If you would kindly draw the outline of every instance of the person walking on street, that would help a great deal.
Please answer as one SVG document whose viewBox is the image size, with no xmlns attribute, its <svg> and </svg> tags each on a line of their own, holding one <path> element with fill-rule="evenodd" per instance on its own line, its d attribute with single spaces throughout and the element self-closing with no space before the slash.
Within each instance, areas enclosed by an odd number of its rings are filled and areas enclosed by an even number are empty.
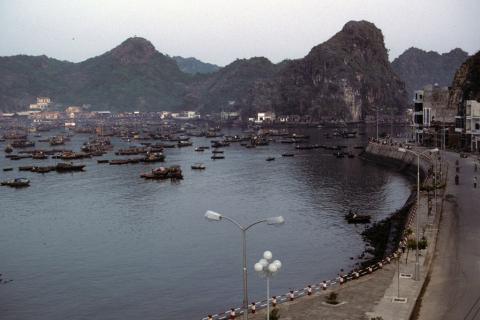
<svg viewBox="0 0 480 320">
<path fill-rule="evenodd" d="M 477 181 L 477 177 L 474 177 L 473 184 L 474 182 L 474 188 L 476 188 Z"/>
</svg>

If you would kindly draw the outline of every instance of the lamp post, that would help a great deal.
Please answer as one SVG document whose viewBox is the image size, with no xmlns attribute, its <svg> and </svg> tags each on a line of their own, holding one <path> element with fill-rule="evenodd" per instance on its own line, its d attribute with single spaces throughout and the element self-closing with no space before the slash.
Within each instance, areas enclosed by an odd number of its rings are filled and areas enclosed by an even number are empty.
<svg viewBox="0 0 480 320">
<path fill-rule="evenodd" d="M 254 266 L 255 271 L 257 271 L 260 277 L 267 277 L 267 320 L 269 320 L 269 278 L 274 276 L 277 273 L 281 266 L 281 262 L 278 260 L 276 260 L 271 263 L 269 263 L 269 261 L 272 257 L 272 253 L 269 251 L 265 251 L 263 255 L 265 259 L 262 259 L 257 263 Z"/>
<path fill-rule="evenodd" d="M 212 211 L 206 211 L 205 216 L 206 219 L 212 221 L 219 221 L 225 219 L 233 223 L 242 230 L 243 236 L 243 271 L 244 293 L 244 298 L 243 302 L 244 316 L 243 318 L 246 320 L 248 319 L 248 309 L 247 286 L 247 280 L 246 257 L 246 230 L 255 225 L 262 222 L 267 222 L 267 225 L 271 225 L 280 226 L 284 224 L 284 219 L 282 216 L 261 220 L 254 223 L 245 228 L 241 226 L 233 220 L 229 218 Z"/>
<path fill-rule="evenodd" d="M 417 212 L 415 216 L 416 228 L 416 252 L 415 273 L 414 280 L 418 281 L 419 279 L 419 250 L 418 246 L 419 230 L 419 225 L 418 221 L 419 219 L 418 217 L 419 213 Z M 420 179 L 419 166 L 420 166 L 419 162 L 420 154 L 423 154 L 427 152 L 437 152 L 440 150 L 438 148 L 427 150 L 423 152 L 416 152 L 417 156 L 417 210 L 419 210 L 419 202 L 420 192 L 419 194 L 420 189 L 419 184 L 420 186 Z M 402 148 L 398 148 L 398 151 L 402 152 L 406 152 L 407 150 Z"/>
<path fill-rule="evenodd" d="M 379 139 L 378 132 L 378 111 L 380 110 L 376 109 L 377 116 L 376 117 L 376 139 L 378 144 L 378 137 Z M 384 109 L 379 109 L 382 110 Z"/>
</svg>

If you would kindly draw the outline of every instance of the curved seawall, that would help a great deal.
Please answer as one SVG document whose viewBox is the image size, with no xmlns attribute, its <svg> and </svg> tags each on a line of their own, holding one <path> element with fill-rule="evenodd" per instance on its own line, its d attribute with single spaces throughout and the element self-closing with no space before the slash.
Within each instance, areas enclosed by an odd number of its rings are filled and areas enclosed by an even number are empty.
<svg viewBox="0 0 480 320">
<path fill-rule="evenodd" d="M 416 178 L 417 174 L 417 162 L 420 166 L 420 181 L 424 181 L 429 169 L 432 167 L 432 159 L 428 153 L 422 154 L 418 157 L 416 152 L 408 148 L 405 152 L 399 151 L 399 147 L 383 145 L 371 142 L 359 156 L 369 161 L 394 167 L 396 169 L 404 172 Z"/>
</svg>

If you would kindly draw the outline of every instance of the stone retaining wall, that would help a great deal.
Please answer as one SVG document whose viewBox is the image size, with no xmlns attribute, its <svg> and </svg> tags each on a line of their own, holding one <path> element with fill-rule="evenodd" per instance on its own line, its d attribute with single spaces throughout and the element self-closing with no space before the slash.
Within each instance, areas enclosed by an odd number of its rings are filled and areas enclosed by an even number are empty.
<svg viewBox="0 0 480 320">
<path fill-rule="evenodd" d="M 405 152 L 398 151 L 398 147 L 387 146 L 377 143 L 370 143 L 362 152 L 359 156 L 369 161 L 385 165 L 391 166 L 410 175 L 416 179 L 417 177 L 417 164 L 419 159 L 420 166 L 420 181 L 423 181 L 432 165 L 432 159 L 428 152 L 420 155 L 418 160 L 417 154 L 414 150 L 410 149 Z"/>
</svg>

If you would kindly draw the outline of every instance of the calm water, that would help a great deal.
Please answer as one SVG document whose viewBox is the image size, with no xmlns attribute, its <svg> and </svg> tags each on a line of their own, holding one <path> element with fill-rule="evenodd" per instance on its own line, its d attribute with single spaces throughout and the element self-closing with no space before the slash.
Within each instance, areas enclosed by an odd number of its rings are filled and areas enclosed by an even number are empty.
<svg viewBox="0 0 480 320">
<path fill-rule="evenodd" d="M 242 256 L 242 231 L 229 221 L 209 222 L 204 219 L 205 210 L 217 211 L 245 227 L 261 219 L 282 215 L 286 222 L 281 228 L 259 224 L 247 230 L 248 302 L 264 300 L 266 296 L 266 279 L 258 276 L 253 267 L 267 249 L 273 253 L 273 259 L 282 260 L 282 268 L 270 282 L 270 295 L 279 295 L 336 277 L 342 269 L 351 270 L 366 247 L 360 235 L 365 226 L 346 223 L 342 216 L 351 208 L 372 215 L 374 221 L 379 221 L 404 204 L 413 181 L 386 168 L 367 163 L 357 158 L 334 158 L 332 149 L 294 150 L 294 145 L 274 142 L 268 146 L 246 149 L 237 143 L 225 148 L 225 160 L 211 160 L 211 149 L 195 153 L 194 147 L 210 145 L 210 138 L 192 137 L 193 147 L 165 149 L 165 166 L 181 165 L 185 178 L 180 181 L 151 181 L 140 179 L 141 172 L 148 172 L 160 164 L 133 164 L 117 166 L 96 163 L 99 156 L 76 162 L 86 164 L 84 172 L 43 174 L 19 171 L 17 166 L 38 165 L 54 165 L 61 160 L 39 160 L 25 159 L 18 161 L 0 158 L 0 168 L 15 167 L 11 172 L 0 171 L 2 181 L 24 176 L 31 180 L 31 187 L 20 189 L 1 187 L 0 194 L 3 204 L 0 214 L 0 271 L 2 280 L 15 280 L 0 287 L 0 313 L 2 319 L 197 319 L 242 306 L 243 301 Z M 322 134 L 330 129 L 291 129 L 290 133 L 311 134 L 310 144 L 347 145 L 356 155 L 360 151 L 352 145 L 367 144 L 367 136 L 375 136 L 375 127 L 369 126 L 366 135 L 351 139 L 325 139 Z M 88 140 L 89 134 L 77 134 L 64 147 L 78 152 L 83 142 Z M 222 128 L 225 134 L 243 134 L 240 128 Z M 196 162 L 204 162 L 206 170 L 198 171 L 189 169 Z M 114 137 L 115 149 L 128 146 L 126 142 Z M 36 148 L 50 149 L 48 143 L 37 142 Z M 110 153 L 102 157 L 108 159 L 125 158 Z M 280 157 L 283 151 L 294 152 L 294 157 Z M 275 161 L 264 161 L 269 156 L 276 157 Z M 44 132 L 42 138 L 55 134 Z"/>
</svg>

